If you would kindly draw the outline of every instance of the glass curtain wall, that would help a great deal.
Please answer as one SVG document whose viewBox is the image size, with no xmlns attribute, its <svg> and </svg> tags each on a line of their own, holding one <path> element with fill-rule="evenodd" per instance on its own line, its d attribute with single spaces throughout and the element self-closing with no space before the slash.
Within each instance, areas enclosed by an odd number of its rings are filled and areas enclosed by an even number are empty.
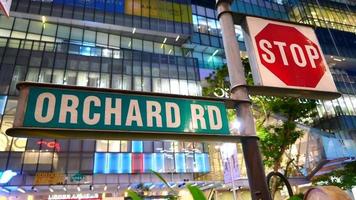
<svg viewBox="0 0 356 200">
<path fill-rule="evenodd" d="M 164 1 L 158 0 L 143 1 L 139 0 L 118 0 L 114 1 L 92 0 L 81 1 L 83 0 L 76 0 L 68 1 L 64 0 L 42 1 L 12 0 L 11 11 L 30 13 L 34 14 L 79 20 L 83 20 L 109 24 L 153 30 L 157 31 L 170 32 L 189 35 L 192 30 L 191 26 L 192 20 L 191 16 L 190 0 L 168 0 Z"/>
<path fill-rule="evenodd" d="M 100 173 L 100 169 L 95 167 L 95 163 L 99 163 L 102 156 L 116 158 L 112 152 L 128 153 L 119 156 L 129 156 L 132 160 L 132 166 L 151 162 L 154 156 L 161 158 L 166 168 L 161 172 L 175 172 L 184 173 L 209 171 L 208 156 L 202 144 L 165 142 L 119 141 L 69 140 L 54 140 L 13 138 L 5 135 L 6 129 L 10 128 L 14 119 L 17 102 L 17 95 L 16 84 L 20 81 L 29 81 L 60 84 L 96 87 L 190 95 L 201 95 L 201 90 L 197 63 L 194 58 L 184 57 L 180 47 L 126 36 L 50 23 L 44 23 L 34 20 L 0 16 L 0 112 L 1 116 L 0 151 L 0 170 L 11 169 L 20 173 L 30 174 L 39 171 L 62 171 L 68 173 L 80 171 L 84 173 Z M 148 172 L 146 170 L 133 167 L 128 171 L 121 171 L 116 165 L 112 169 L 116 172 L 125 173 Z M 105 141 L 108 145 L 106 151 L 101 150 Z M 181 165 L 174 161 L 177 159 L 185 165 Z"/>
</svg>

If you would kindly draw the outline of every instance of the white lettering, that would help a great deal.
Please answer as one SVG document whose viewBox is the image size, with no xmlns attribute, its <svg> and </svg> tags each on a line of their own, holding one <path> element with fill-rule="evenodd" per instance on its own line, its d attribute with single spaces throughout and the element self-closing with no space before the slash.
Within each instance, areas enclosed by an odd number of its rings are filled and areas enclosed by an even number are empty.
<svg viewBox="0 0 356 200">
<path fill-rule="evenodd" d="M 290 48 L 294 62 L 300 67 L 306 67 L 307 62 L 304 54 L 302 49 L 299 45 L 295 44 L 291 44 L 290 47 Z M 298 58 L 296 51 L 298 51 L 299 56 L 300 54 L 301 62 Z"/>
<path fill-rule="evenodd" d="M 147 126 L 149 127 L 153 127 L 153 118 L 157 119 L 156 120 L 156 123 L 157 127 L 162 127 L 162 118 L 160 112 L 161 114 L 161 105 L 156 101 L 148 101 L 146 102 L 147 120 Z"/>
<path fill-rule="evenodd" d="M 115 117 L 115 125 L 121 126 L 121 108 L 122 100 L 118 98 L 115 99 L 115 107 L 112 107 L 112 99 L 110 98 L 106 98 L 105 103 L 105 125 L 111 125 L 111 118 L 113 114 Z"/>
<path fill-rule="evenodd" d="M 192 124 L 194 129 L 198 129 L 199 128 L 198 123 L 199 120 L 202 129 L 206 129 L 206 123 L 204 117 L 204 109 L 201 105 L 195 104 L 191 104 L 191 110 L 192 120 Z"/>
<path fill-rule="evenodd" d="M 263 39 L 259 41 L 259 44 L 260 48 L 267 54 L 262 54 L 262 58 L 268 63 L 274 63 L 275 61 L 275 56 L 272 51 L 268 50 L 272 48 L 272 46 L 270 42 L 264 39 Z"/>
<path fill-rule="evenodd" d="M 98 123 L 100 119 L 100 114 L 98 113 L 94 113 L 92 118 L 90 118 L 90 111 L 91 103 L 94 103 L 94 107 L 95 105 L 97 107 L 101 105 L 101 102 L 99 98 L 95 96 L 88 96 L 84 99 L 83 112 L 83 120 L 86 124 L 90 125 L 94 125 Z"/>
<path fill-rule="evenodd" d="M 35 120 L 38 122 L 42 123 L 46 123 L 52 120 L 54 115 L 55 105 L 56 100 L 55 96 L 51 93 L 46 92 L 39 95 L 36 102 L 35 113 Z M 43 112 L 43 108 L 45 99 L 49 100 L 48 101 L 48 104 L 47 111 L 44 117 L 42 114 Z"/>
<path fill-rule="evenodd" d="M 70 123 L 75 124 L 77 123 L 78 115 L 77 108 L 79 104 L 79 101 L 77 96 L 71 95 L 67 95 L 63 94 L 62 97 L 61 102 L 59 119 L 59 123 L 66 123 L 67 114 L 70 113 Z M 69 102 L 71 102 L 71 105 L 69 105 Z"/>
<path fill-rule="evenodd" d="M 306 51 L 310 62 L 312 66 L 312 68 L 316 68 L 315 60 L 319 59 L 320 57 L 320 56 L 317 50 L 314 46 L 310 45 L 305 45 Z"/>
<path fill-rule="evenodd" d="M 166 119 L 167 127 L 170 128 L 176 128 L 180 126 L 181 125 L 180 112 L 179 106 L 175 103 L 171 102 L 167 102 L 165 103 L 166 115 Z M 176 121 L 173 121 L 172 114 L 172 109 L 174 113 L 174 120 Z"/>
<path fill-rule="evenodd" d="M 136 121 L 137 125 L 142 127 L 143 125 L 142 119 L 138 102 L 138 100 L 131 99 L 133 100 L 130 100 L 128 112 L 126 122 L 126 126 L 131 126 L 133 121 Z"/>
<path fill-rule="evenodd" d="M 207 106 L 208 110 L 208 114 L 210 127 L 212 130 L 218 130 L 222 128 L 222 122 L 221 113 L 219 108 L 215 106 Z M 216 117 L 216 122 L 214 119 L 214 114 Z"/>
<path fill-rule="evenodd" d="M 284 47 L 286 47 L 286 43 L 284 42 L 274 41 L 274 44 L 278 46 L 282 59 L 284 65 L 287 66 L 288 66 L 288 62 L 287 57 L 285 52 Z"/>
</svg>

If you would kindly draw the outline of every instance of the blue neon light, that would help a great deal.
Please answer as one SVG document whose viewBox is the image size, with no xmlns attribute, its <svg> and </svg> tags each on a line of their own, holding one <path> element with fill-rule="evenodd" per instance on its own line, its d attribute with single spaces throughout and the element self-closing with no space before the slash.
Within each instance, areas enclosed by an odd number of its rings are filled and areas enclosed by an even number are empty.
<svg viewBox="0 0 356 200">
<path fill-rule="evenodd" d="M 0 172 L 0 184 L 5 184 L 9 182 L 13 177 L 17 175 L 17 172 L 13 172 L 12 170 L 5 170 L 7 171 Z"/>
<path fill-rule="evenodd" d="M 104 172 L 106 174 L 108 174 L 110 171 L 110 167 L 109 169 L 110 165 L 111 155 L 110 153 L 105 153 L 105 163 L 104 167 L 105 165 Z"/>
<path fill-rule="evenodd" d="M 6 103 L 7 99 L 7 96 L 0 96 L 0 114 L 3 115 L 4 113 Z"/>
<path fill-rule="evenodd" d="M 176 153 L 175 156 L 175 164 L 176 172 L 181 173 L 187 172 L 186 171 L 186 164 L 185 153 Z"/>
<path fill-rule="evenodd" d="M 201 153 L 196 153 L 195 156 L 195 163 L 194 172 L 209 172 L 210 170 L 209 159 L 207 154 Z"/>
<path fill-rule="evenodd" d="M 153 161 L 152 163 L 153 157 L 152 159 L 153 155 L 154 154 L 144 154 L 143 157 L 143 168 L 144 172 L 150 172 L 150 170 L 153 170 Z"/>
<path fill-rule="evenodd" d="M 133 173 L 133 167 L 138 167 L 133 165 L 132 161 L 133 153 L 95 153 L 94 160 L 94 174 L 107 174 L 111 173 L 116 174 L 129 173 Z M 143 158 L 143 167 L 142 172 L 148 173 L 152 170 L 163 173 L 172 172 L 170 171 L 166 171 L 165 164 L 165 157 L 164 153 L 146 153 L 142 154 Z M 210 170 L 209 156 L 205 153 L 195 153 L 194 156 L 195 160 L 194 165 L 194 172 L 201 173 L 209 172 Z M 175 153 L 175 172 L 180 173 L 187 173 L 187 159 L 185 153 Z"/>
<path fill-rule="evenodd" d="M 131 153 L 123 153 L 122 156 L 122 164 L 123 162 L 122 169 L 122 173 L 131 173 L 132 171 L 132 166 L 131 168 L 132 162 L 132 160 Z"/>
<path fill-rule="evenodd" d="M 135 153 L 142 153 L 143 151 L 143 142 L 141 141 L 132 141 L 132 152 Z"/>
<path fill-rule="evenodd" d="M 124 166 L 123 159 L 123 154 L 121 153 L 119 153 L 117 154 L 118 158 L 117 163 L 118 161 L 117 166 L 117 173 L 123 173 L 123 164 Z"/>
<path fill-rule="evenodd" d="M 210 172 L 211 169 L 210 168 L 209 155 L 205 153 L 203 154 L 204 160 L 205 166 L 204 164 L 205 168 L 205 172 Z"/>
<path fill-rule="evenodd" d="M 95 153 L 94 158 L 94 174 L 101 173 L 105 173 L 106 157 L 105 153 Z"/>
<path fill-rule="evenodd" d="M 194 168 L 194 172 L 197 172 L 201 170 L 202 161 L 202 157 L 200 156 L 201 155 L 196 153 L 195 155 Z"/>
<path fill-rule="evenodd" d="M 121 154 L 114 154 L 112 153 L 109 159 L 109 170 L 108 168 L 109 173 L 120 173 L 119 170 L 119 163 L 123 163 L 119 161 L 119 155 Z"/>
<path fill-rule="evenodd" d="M 165 171 L 164 158 L 164 154 L 162 153 L 154 153 L 153 156 L 154 154 L 153 161 L 153 170 L 157 172 L 163 172 Z"/>
<path fill-rule="evenodd" d="M 79 53 L 81 55 L 90 56 L 91 54 L 91 47 L 85 46 L 80 46 Z"/>
</svg>

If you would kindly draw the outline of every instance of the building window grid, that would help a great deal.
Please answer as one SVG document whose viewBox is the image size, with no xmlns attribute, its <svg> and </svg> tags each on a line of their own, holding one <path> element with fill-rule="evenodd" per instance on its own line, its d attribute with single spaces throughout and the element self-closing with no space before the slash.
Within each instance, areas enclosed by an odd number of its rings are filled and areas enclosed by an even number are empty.
<svg viewBox="0 0 356 200">
<path fill-rule="evenodd" d="M 356 14 L 350 11 L 345 7 L 338 6 L 334 4 L 328 4 L 327 2 L 319 1 L 320 5 L 315 1 L 300 1 L 300 4 L 290 4 L 289 11 L 291 13 L 296 10 L 298 14 L 291 17 L 298 22 L 314 25 L 319 27 L 335 29 L 351 32 L 355 33 L 356 29 L 355 25 L 356 23 Z"/>
<path fill-rule="evenodd" d="M 52 72 L 51 81 L 53 81 L 53 75 L 55 67 L 56 58 L 58 54 L 62 54 L 62 50 L 60 46 L 64 44 L 62 43 L 57 43 L 55 44 L 56 48 L 53 48 L 49 50 L 45 47 L 49 44 L 51 45 L 54 43 L 46 42 L 41 42 L 31 41 L 31 47 L 29 50 L 31 55 L 35 52 L 39 55 L 43 55 L 44 52 L 48 52 L 49 51 L 54 53 L 54 59 L 52 63 Z M 11 44 L 9 43 L 14 43 L 15 41 L 17 47 L 24 47 L 23 43 L 24 44 L 30 42 L 27 40 L 14 40 L 6 39 L 9 41 L 5 42 L 8 44 L 6 48 L 10 48 Z M 76 55 L 74 54 L 69 53 L 69 51 L 65 51 L 65 64 L 66 67 L 62 69 L 68 72 L 69 68 L 68 69 L 69 62 L 69 56 Z M 38 73 L 44 68 L 43 64 L 44 62 L 42 59 L 37 66 L 36 64 L 37 69 L 38 67 L 37 73 Z M 26 171 L 30 172 L 34 170 L 34 169 L 38 169 L 38 163 L 37 161 L 37 165 L 35 168 L 27 169 L 23 169 L 23 165 L 21 169 L 27 173 Z M 69 163 L 68 158 L 68 152 L 66 156 L 64 156 L 66 164 L 67 166 Z M 49 167 L 43 169 L 49 170 L 53 170 L 53 166 Z M 52 158 L 53 160 L 58 157 L 53 153 Z M 142 63 L 141 65 L 141 75 L 143 74 Z M 39 49 L 42 51 L 38 51 L 38 46 L 43 46 Z M 28 150 L 26 149 L 24 153 L 25 155 Z M 176 57 L 172 57 L 173 59 L 177 59 Z M 89 56 L 81 56 L 84 57 L 91 57 Z M 78 68 L 77 72 L 81 71 Z M 114 60 L 113 59 L 112 56 L 110 59 Z M 41 157 L 41 154 L 37 155 Z M 37 159 L 41 159 L 38 156 Z M 7 155 L 11 156 L 10 153 Z M 143 61 L 141 60 L 140 64 Z M 57 158 L 60 159 L 64 159 L 62 158 Z M 19 51 L 22 50 L 21 48 Z M 190 67 L 194 67 L 194 64 L 193 66 Z M 103 59 L 102 56 L 101 59 Z M 131 59 L 133 59 L 132 56 Z M 69 152 L 69 150 L 66 151 Z M 188 73 L 187 71 L 186 74 Z M 37 75 L 39 78 L 38 74 Z M 13 144 L 13 139 L 12 142 Z M 61 152 L 64 153 L 66 152 Z"/>
<path fill-rule="evenodd" d="M 149 28 L 153 30 L 172 32 L 183 34 L 190 34 L 191 32 L 191 9 L 189 5 L 189 1 L 167 1 L 165 6 L 169 6 L 172 9 L 166 9 L 175 12 L 175 8 L 179 8 L 172 19 L 165 18 L 151 15 L 151 6 L 145 7 L 149 13 L 144 15 L 141 7 L 137 9 L 134 9 L 134 1 L 131 1 L 132 5 L 126 7 L 130 7 L 133 9 L 124 11 L 114 10 L 109 11 L 113 6 L 115 10 L 120 6 L 118 1 L 116 4 L 108 6 L 106 2 L 104 8 L 100 8 L 94 9 L 90 7 L 89 2 L 85 1 L 84 6 L 79 4 L 67 5 L 63 2 L 61 3 L 57 2 L 35 2 L 29 3 L 23 0 L 21 0 L 12 2 L 12 10 L 22 12 L 60 17 L 73 19 L 94 21 L 104 23 L 128 26 L 139 28 Z M 135 23 L 135 18 L 140 18 L 139 22 L 147 19 L 148 23 L 139 23 Z M 159 22 L 159 26 L 155 26 L 151 23 L 155 21 Z M 121 5 L 121 9 L 125 9 L 126 5 Z M 123 20 L 119 18 L 125 18 Z M 42 7 L 48 9 L 43 9 Z M 139 10 L 139 12 L 135 11 Z"/>
<path fill-rule="evenodd" d="M 38 66 L 37 65 L 34 67 L 37 67 L 39 73 L 43 68 L 43 60 L 45 59 L 41 59 Z M 45 43 L 41 42 L 37 44 L 39 44 L 44 48 L 48 45 L 54 45 L 51 43 Z M 21 41 L 21 44 L 28 41 L 22 40 L 12 40 L 11 44 L 12 43 L 16 41 Z M 66 55 L 67 59 L 67 66 L 65 70 L 68 71 L 68 66 L 69 62 L 68 61 L 69 57 L 67 56 Z M 71 55 L 72 58 L 72 55 L 73 54 L 78 54 L 81 52 L 70 52 L 72 53 L 67 55 Z M 34 43 L 33 41 L 32 50 L 31 52 L 35 52 L 35 50 L 33 50 L 35 45 L 35 41 Z M 141 73 L 143 73 L 142 70 L 142 62 L 140 62 L 140 69 Z M 46 51 L 42 51 L 38 52 L 35 53 L 39 54 L 38 53 L 42 55 Z M 196 77 L 192 79 L 194 80 L 198 80 L 197 78 L 199 77 L 195 76 Z M 54 44 L 58 47 L 56 49 L 58 50 L 59 47 L 58 44 Z M 80 47 L 82 46 L 76 45 L 70 45 L 72 46 L 76 46 Z M 102 49 L 97 47 L 96 49 L 98 49 L 102 51 Z M 100 60 L 102 61 L 101 57 L 100 55 Z M 57 55 L 58 55 L 58 53 L 54 54 Z M 80 69 L 76 70 L 79 71 L 80 71 Z M 35 80 L 33 81 L 37 81 L 39 80 Z M 55 63 L 56 61 L 52 62 Z M 175 65 L 177 68 L 176 64 Z M 100 70 L 99 73 L 101 72 Z M 38 77 L 40 76 L 35 76 Z M 41 55 L 40 57 L 42 57 Z"/>
<path fill-rule="evenodd" d="M 86 39 L 83 35 L 83 28 L 75 28 L 68 26 L 58 25 L 50 23 L 46 23 L 45 25 L 42 25 L 41 32 L 38 36 L 39 40 L 43 41 L 45 37 L 43 33 L 47 26 L 51 25 L 57 27 L 57 33 L 52 35 L 46 32 L 46 36 L 53 37 L 53 42 L 56 38 L 57 42 L 62 41 L 69 41 L 70 43 L 81 44 L 85 44 L 89 45 L 111 47 L 109 39 L 104 43 L 92 43 L 92 41 L 86 41 Z M 184 55 L 180 52 L 184 50 L 179 46 L 170 45 L 154 42 L 156 46 L 162 49 L 161 54 L 172 55 L 170 54 L 180 55 Z M 131 37 L 127 37 L 131 41 L 128 46 L 121 46 L 121 48 L 129 49 L 134 49 L 132 40 L 143 42 L 142 40 L 133 38 Z M 0 16 L 0 21 L 10 22 L 11 26 L 12 27 L 15 18 L 17 20 L 18 18 L 11 17 L 7 19 L 5 16 Z M 73 33 L 74 29 L 78 32 L 79 31 L 81 32 L 81 40 L 75 40 Z M 13 28 L 10 28 L 5 25 L 1 26 L 0 24 L 0 28 L 13 31 L 14 32 Z M 62 30 L 60 33 L 59 26 L 61 29 L 66 28 L 70 30 L 64 30 L 68 35 L 64 37 Z M 30 36 L 34 36 L 34 33 L 30 33 L 29 33 L 28 29 L 25 33 L 27 35 L 26 37 L 28 40 Z M 34 20 L 28 20 L 26 24 L 28 25 L 32 22 L 41 23 L 41 22 Z M 141 48 L 145 51 L 150 53 L 155 52 L 156 54 L 155 47 L 152 52 L 145 48 Z M 110 34 L 107 35 L 110 37 L 120 37 L 120 35 Z M 99 34 L 107 34 L 102 32 L 95 31 L 96 38 Z M 166 49 L 167 45 L 171 48 Z M 118 45 L 117 48 L 120 48 Z M 68 36 L 71 35 L 71 37 Z M 149 42 L 151 41 L 146 41 Z"/>
<path fill-rule="evenodd" d="M 355 89 L 352 83 L 353 76 L 345 71 L 340 69 L 331 69 L 332 74 L 336 83 L 340 86 L 344 85 L 349 91 L 345 91 L 341 88 L 338 89 L 343 92 L 343 96 L 335 100 L 329 101 L 327 100 L 323 101 L 319 101 L 318 106 L 319 118 L 315 120 L 316 125 L 320 128 L 328 132 L 337 133 L 342 130 L 349 129 L 356 126 L 356 120 L 351 116 L 354 116 L 356 112 L 355 102 L 356 98 L 356 94 Z M 322 122 L 326 120 L 334 120 L 333 126 L 324 126 L 327 125 Z"/>
</svg>

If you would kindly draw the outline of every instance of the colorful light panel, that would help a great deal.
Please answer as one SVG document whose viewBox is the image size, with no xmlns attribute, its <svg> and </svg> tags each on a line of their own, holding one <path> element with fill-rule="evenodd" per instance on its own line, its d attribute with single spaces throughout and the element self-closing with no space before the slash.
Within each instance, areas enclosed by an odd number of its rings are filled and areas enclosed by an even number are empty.
<svg viewBox="0 0 356 200">
<path fill-rule="evenodd" d="M 190 172 L 205 173 L 210 171 L 210 166 L 208 154 L 204 153 L 194 153 L 194 161 L 190 158 L 188 158 L 186 153 L 174 153 L 174 165 L 169 164 L 172 158 L 165 157 L 164 153 L 95 153 L 94 162 L 94 174 L 111 174 L 134 173 L 150 173 L 150 169 L 162 173 L 172 173 L 172 168 L 174 168 L 174 172 L 179 173 L 188 173 Z M 188 168 L 188 162 L 194 162 L 194 170 Z"/>
</svg>

